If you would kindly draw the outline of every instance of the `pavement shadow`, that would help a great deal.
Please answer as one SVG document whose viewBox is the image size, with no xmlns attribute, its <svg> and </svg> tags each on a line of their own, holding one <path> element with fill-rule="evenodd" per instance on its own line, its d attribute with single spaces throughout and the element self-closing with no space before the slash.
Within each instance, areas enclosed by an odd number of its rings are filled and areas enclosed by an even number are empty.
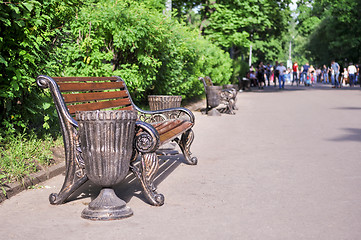
<svg viewBox="0 0 361 240">
<path fill-rule="evenodd" d="M 135 177 L 133 173 L 129 171 L 129 172 L 125 179 L 120 183 L 114 186 L 115 192 L 118 197 L 128 203 L 133 197 L 136 197 L 148 204 L 148 202 L 143 193 L 143 189 L 141 184 L 139 180 Z M 158 155 L 159 161 L 160 166 L 154 181 L 155 188 L 163 181 L 180 165 L 185 162 L 184 156 L 177 151 L 171 150 L 169 155 Z M 69 197 L 66 202 L 70 202 L 90 197 L 92 200 L 96 198 L 100 192 L 101 188 L 89 180 Z M 163 154 L 166 154 L 166 151 L 163 151 Z M 156 192 L 161 193 L 160 190 Z M 139 160 L 138 162 L 136 166 L 139 164 Z"/>
<path fill-rule="evenodd" d="M 340 107 L 336 108 L 332 108 L 334 109 L 341 110 L 361 110 L 361 107 Z"/>
<path fill-rule="evenodd" d="M 353 128 L 343 128 L 347 133 L 341 136 L 334 138 L 330 139 L 330 141 L 360 141 L 361 143 L 361 129 Z"/>
</svg>

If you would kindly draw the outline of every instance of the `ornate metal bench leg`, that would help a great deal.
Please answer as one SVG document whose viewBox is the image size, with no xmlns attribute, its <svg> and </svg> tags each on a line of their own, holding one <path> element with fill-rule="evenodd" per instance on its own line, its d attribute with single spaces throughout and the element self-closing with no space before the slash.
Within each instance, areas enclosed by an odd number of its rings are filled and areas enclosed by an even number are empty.
<svg viewBox="0 0 361 240">
<path fill-rule="evenodd" d="M 145 196 L 150 203 L 152 205 L 156 206 L 160 206 L 164 204 L 164 195 L 156 193 L 156 188 L 154 185 L 154 179 L 157 172 L 159 168 L 159 161 L 155 152 L 152 153 L 142 153 L 142 155 L 140 163 L 139 168 L 134 165 L 134 162 L 131 162 L 131 170 L 140 181 L 144 190 Z"/>
<path fill-rule="evenodd" d="M 50 194 L 49 199 L 50 203 L 54 205 L 58 205 L 64 203 L 69 196 L 74 192 L 88 180 L 87 176 L 85 174 L 83 177 L 79 178 L 76 180 L 74 182 L 65 180 L 65 181 L 61 190 L 59 193 L 54 193 Z"/>
<path fill-rule="evenodd" d="M 72 134 L 68 134 L 68 132 L 62 133 L 70 139 L 64 138 L 67 140 L 64 142 L 66 158 L 65 156 L 66 166 L 66 174 L 64 182 L 62 187 L 59 193 L 54 193 L 50 194 L 49 199 L 50 203 L 56 205 L 64 203 L 69 196 L 73 193 L 88 180 L 88 178 L 85 173 L 85 168 L 81 153 L 79 138 L 79 136 L 76 129 L 71 128 Z M 74 143 L 69 145 L 69 142 Z"/>
<path fill-rule="evenodd" d="M 194 133 L 192 129 L 191 129 L 182 134 L 180 141 L 178 138 L 174 140 L 178 143 L 178 144 L 181 149 L 187 163 L 191 165 L 196 165 L 198 160 L 197 159 L 196 157 L 191 157 L 191 154 L 190 147 L 194 139 Z"/>
<path fill-rule="evenodd" d="M 230 114 L 234 115 L 235 113 L 236 112 L 232 111 L 236 109 L 235 105 L 235 101 L 232 99 L 230 99 L 229 102 L 228 108 L 229 114 Z"/>
</svg>

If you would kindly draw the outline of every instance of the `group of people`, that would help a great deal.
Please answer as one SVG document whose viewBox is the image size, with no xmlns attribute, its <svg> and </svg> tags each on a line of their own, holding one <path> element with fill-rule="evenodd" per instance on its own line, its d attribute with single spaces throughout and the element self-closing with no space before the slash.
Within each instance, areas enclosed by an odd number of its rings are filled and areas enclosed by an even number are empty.
<svg viewBox="0 0 361 240">
<path fill-rule="evenodd" d="M 329 79 L 331 82 L 334 88 L 339 88 L 348 83 L 350 87 L 354 87 L 358 82 L 360 73 L 360 69 L 358 65 L 354 65 L 351 61 L 348 66 L 343 68 L 343 71 L 340 70 L 342 69 L 340 66 L 337 62 L 333 61 L 332 62 L 330 67 L 323 65 L 321 72 L 320 80 L 324 83 L 330 83 Z"/>
<path fill-rule="evenodd" d="M 282 62 L 278 63 L 277 60 L 273 66 L 269 64 L 265 65 L 261 62 L 255 67 L 251 66 L 246 78 L 251 80 L 251 85 L 262 89 L 267 85 L 270 86 L 272 81 L 276 88 L 278 82 L 279 89 L 284 89 L 284 87 L 286 80 L 292 81 L 292 85 L 294 84 L 298 85 L 303 84 L 306 86 L 310 86 L 316 82 L 321 82 L 326 84 L 331 83 L 334 88 L 338 88 L 348 83 L 352 88 L 356 85 L 361 71 L 358 65 L 351 63 L 341 71 L 341 68 L 339 64 L 333 60 L 329 66 L 323 65 L 323 68 L 316 68 L 308 63 L 300 67 L 299 67 L 297 62 L 294 62 L 291 69 L 284 66 Z"/>
<path fill-rule="evenodd" d="M 273 66 L 268 63 L 269 64 L 265 65 L 261 61 L 255 69 L 252 64 L 247 75 L 247 77 L 251 82 L 251 86 L 258 86 L 259 89 L 263 89 L 263 88 L 267 83 L 268 87 L 273 80 L 275 87 L 277 84 L 278 79 L 280 88 L 284 88 L 285 79 L 285 75 L 287 70 L 285 66 L 283 66 L 283 62 L 279 63 L 276 60 L 276 64 Z"/>
</svg>

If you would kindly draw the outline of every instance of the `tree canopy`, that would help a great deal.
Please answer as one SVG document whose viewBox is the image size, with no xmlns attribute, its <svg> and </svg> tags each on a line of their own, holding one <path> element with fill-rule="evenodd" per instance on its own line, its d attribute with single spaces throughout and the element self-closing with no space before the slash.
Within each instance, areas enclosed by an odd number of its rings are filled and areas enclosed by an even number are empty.
<svg viewBox="0 0 361 240">
<path fill-rule="evenodd" d="M 361 63 L 361 31 L 360 27 L 361 21 L 361 0 L 341 0 L 337 1 L 327 0 L 314 0 L 312 1 L 298 1 L 298 21 L 297 28 L 298 32 L 302 37 L 304 43 L 302 48 L 305 53 L 305 57 L 318 64 L 329 64 L 332 59 L 347 64 L 350 62 Z"/>
</svg>

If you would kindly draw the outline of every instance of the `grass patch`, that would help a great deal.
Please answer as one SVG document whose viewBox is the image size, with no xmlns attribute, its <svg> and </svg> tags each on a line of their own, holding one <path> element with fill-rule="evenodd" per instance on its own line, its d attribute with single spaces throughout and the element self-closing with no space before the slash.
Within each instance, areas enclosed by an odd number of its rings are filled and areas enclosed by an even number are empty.
<svg viewBox="0 0 361 240">
<path fill-rule="evenodd" d="M 19 134 L 15 136 L 8 137 L 0 144 L 0 187 L 8 183 L 18 181 L 23 182 L 24 178 L 28 177 L 32 173 L 34 173 L 54 163 L 53 156 L 51 149 L 62 144 L 62 141 L 60 137 L 54 141 L 53 137 L 48 136 L 43 139 L 39 139 L 34 135 L 29 135 Z"/>
</svg>

